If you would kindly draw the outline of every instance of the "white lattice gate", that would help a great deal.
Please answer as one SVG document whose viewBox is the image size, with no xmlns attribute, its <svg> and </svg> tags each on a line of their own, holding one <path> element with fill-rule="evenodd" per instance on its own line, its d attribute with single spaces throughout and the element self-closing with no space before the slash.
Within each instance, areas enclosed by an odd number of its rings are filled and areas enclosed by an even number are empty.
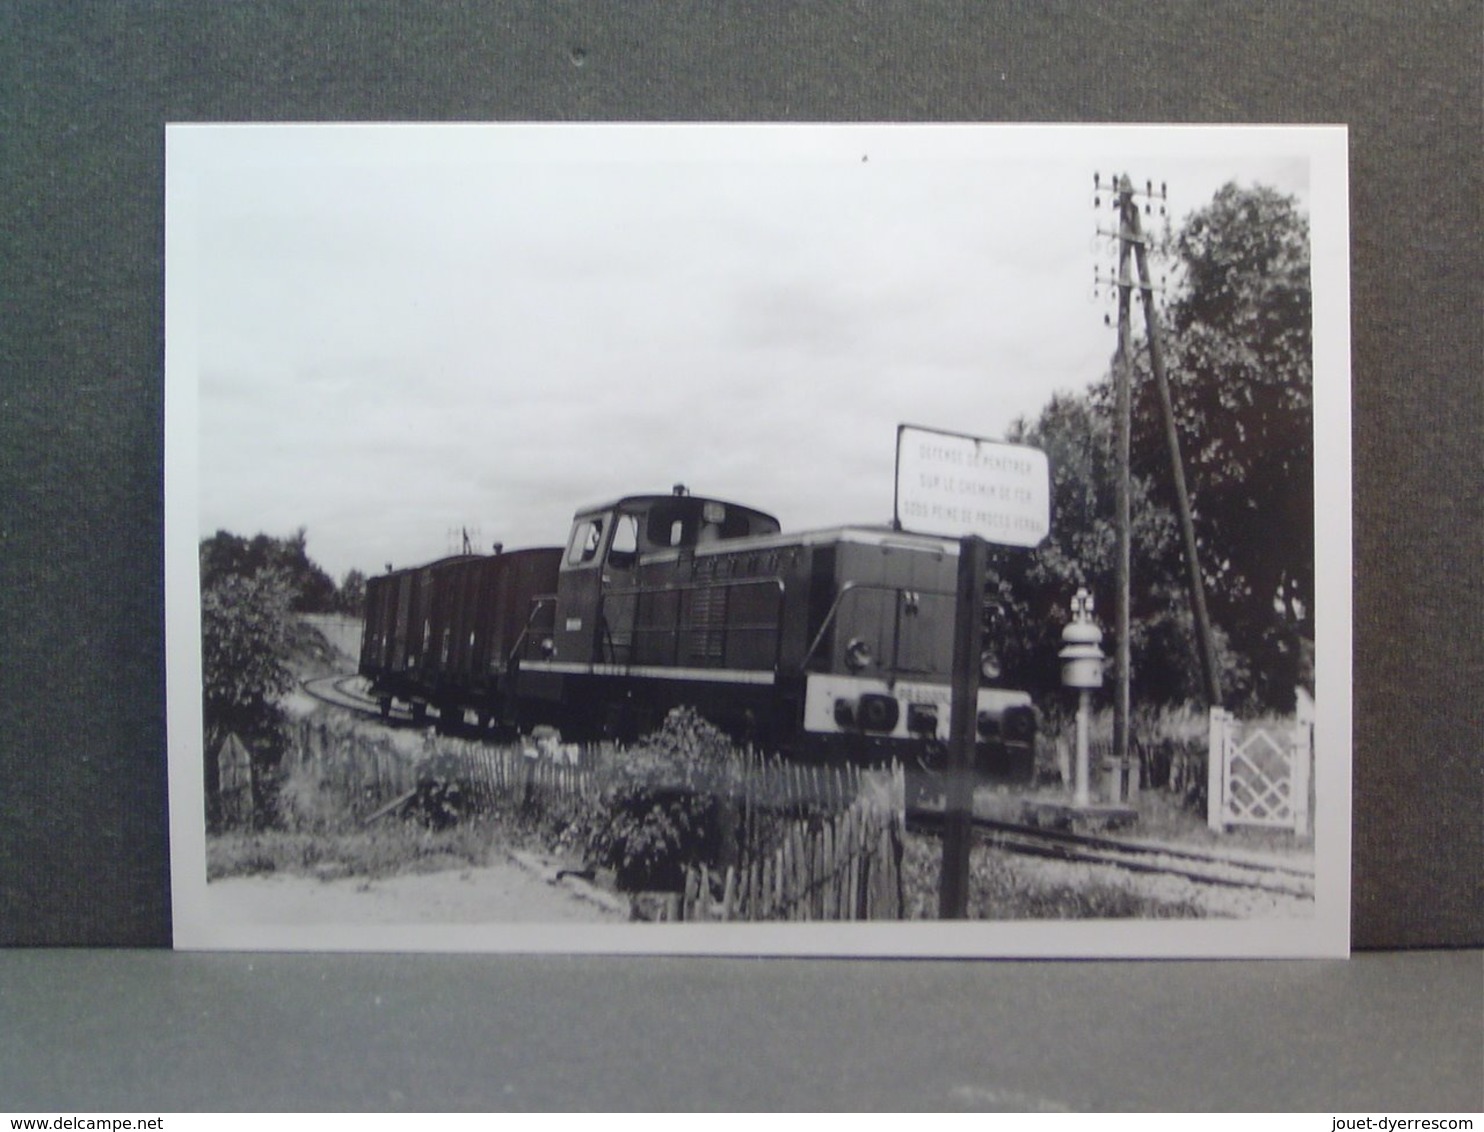
<svg viewBox="0 0 1484 1132">
<path fill-rule="evenodd" d="M 1312 723 L 1302 719 L 1290 724 L 1244 723 L 1222 709 L 1211 709 L 1208 755 L 1208 826 L 1217 831 L 1231 825 L 1250 825 L 1291 829 L 1301 835 L 1309 831 L 1309 787 L 1312 752 Z"/>
</svg>

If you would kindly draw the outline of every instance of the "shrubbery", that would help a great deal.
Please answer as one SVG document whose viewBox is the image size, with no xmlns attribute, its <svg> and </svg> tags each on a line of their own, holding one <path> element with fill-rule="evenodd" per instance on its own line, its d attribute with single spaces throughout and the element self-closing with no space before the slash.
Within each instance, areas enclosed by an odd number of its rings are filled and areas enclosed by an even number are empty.
<svg viewBox="0 0 1484 1132">
<path fill-rule="evenodd" d="M 614 870 L 619 887 L 629 890 L 679 890 L 686 866 L 722 864 L 735 851 L 736 799 L 742 787 L 743 767 L 730 740 L 687 707 L 671 711 L 661 728 L 615 759 L 607 783 L 587 811 L 574 817 L 571 838 L 579 842 L 589 863 Z"/>
</svg>

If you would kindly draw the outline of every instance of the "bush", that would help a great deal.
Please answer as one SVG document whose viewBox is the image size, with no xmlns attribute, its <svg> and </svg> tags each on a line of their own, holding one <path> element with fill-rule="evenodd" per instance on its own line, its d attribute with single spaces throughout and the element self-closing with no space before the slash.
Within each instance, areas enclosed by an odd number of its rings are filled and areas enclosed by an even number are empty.
<svg viewBox="0 0 1484 1132">
<path fill-rule="evenodd" d="M 589 861 L 614 870 L 618 887 L 628 890 L 680 890 L 686 866 L 716 865 L 734 851 L 727 833 L 736 826 L 727 813 L 741 786 L 742 765 L 731 742 L 690 708 L 672 710 L 660 729 L 616 758 L 611 778 L 590 813 L 577 819 Z"/>
<path fill-rule="evenodd" d="M 1205 803 L 1208 724 L 1204 711 L 1188 705 L 1152 708 L 1136 707 L 1130 721 L 1129 741 L 1131 754 L 1140 761 L 1141 782 L 1145 788 L 1165 790 L 1179 799 L 1184 807 L 1203 812 Z M 1060 752 L 1059 761 L 1064 760 L 1069 770 L 1075 743 L 1076 717 L 1071 711 L 1050 711 L 1043 714 L 1044 725 L 1042 736 L 1046 752 Z M 1113 751 L 1113 714 L 1110 708 L 1093 712 L 1090 729 L 1090 747 L 1094 765 Z"/>
</svg>

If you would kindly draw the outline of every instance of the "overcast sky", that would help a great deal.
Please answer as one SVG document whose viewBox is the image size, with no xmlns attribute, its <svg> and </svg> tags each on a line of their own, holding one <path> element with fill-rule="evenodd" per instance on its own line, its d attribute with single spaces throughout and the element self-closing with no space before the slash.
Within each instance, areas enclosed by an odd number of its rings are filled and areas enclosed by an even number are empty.
<svg viewBox="0 0 1484 1132">
<path fill-rule="evenodd" d="M 167 381 L 198 383 L 199 530 L 282 535 L 307 527 L 310 554 L 332 574 L 412 564 L 446 554 L 459 527 L 510 547 L 562 542 L 575 507 L 624 494 L 688 487 L 776 513 L 787 531 L 892 518 L 895 427 L 903 422 L 999 439 L 1016 416 L 1034 416 L 1056 390 L 1080 390 L 1104 373 L 1116 341 L 1090 291 L 1095 267 L 1112 263 L 1093 231 L 1112 214 L 1093 211 L 1093 170 L 1167 181 L 1174 221 L 1205 204 L 1224 181 L 1269 184 L 1308 203 L 1310 169 L 1303 132 L 1198 129 L 865 127 L 172 127 L 167 154 Z"/>
</svg>

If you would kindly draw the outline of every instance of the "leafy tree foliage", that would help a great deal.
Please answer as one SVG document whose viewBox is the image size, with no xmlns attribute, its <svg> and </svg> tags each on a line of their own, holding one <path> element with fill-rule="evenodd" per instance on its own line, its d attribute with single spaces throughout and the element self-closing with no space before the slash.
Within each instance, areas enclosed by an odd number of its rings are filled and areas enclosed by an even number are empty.
<svg viewBox="0 0 1484 1132">
<path fill-rule="evenodd" d="M 1052 535 L 1034 553 L 1001 549 L 994 554 L 991 600 L 1000 621 L 994 637 L 1004 642 L 1000 659 L 1007 680 L 1036 694 L 1060 689 L 1060 631 L 1070 617 L 1069 597 L 1084 585 L 1093 594 L 1102 623 L 1110 625 L 1115 604 L 1116 534 L 1114 523 L 1116 468 L 1112 419 L 1092 396 L 1058 395 L 1048 405 L 1034 424 L 1020 421 L 1011 429 L 1010 441 L 1037 446 L 1047 453 L 1051 469 Z M 1139 586 L 1131 596 L 1131 650 L 1133 679 L 1140 697 L 1177 702 L 1199 695 L 1198 663 L 1194 654 L 1181 579 L 1178 530 L 1173 512 L 1154 501 L 1149 479 L 1136 475 L 1131 481 L 1132 569 Z"/>
<path fill-rule="evenodd" d="M 353 568 L 346 573 L 336 594 L 334 603 L 336 611 L 351 616 L 359 617 L 364 614 L 366 590 L 366 576 L 362 571 Z"/>
<path fill-rule="evenodd" d="M 308 556 L 304 528 L 285 540 L 259 534 L 249 539 L 222 530 L 200 544 L 203 686 L 207 798 L 210 807 L 218 796 L 216 754 L 229 733 L 238 735 L 251 754 L 257 790 L 256 809 L 260 820 L 272 820 L 274 773 L 284 745 L 280 699 L 295 684 L 289 661 L 296 652 L 312 651 L 318 635 L 300 625 L 295 613 L 344 611 L 359 615 L 364 601 L 365 576 L 352 569 L 340 589 Z"/>
<path fill-rule="evenodd" d="M 1172 237 L 1168 251 L 1178 260 L 1177 280 L 1162 336 L 1227 703 L 1290 710 L 1295 685 L 1311 681 L 1313 578 L 1312 342 L 1307 222 L 1292 200 L 1265 188 L 1227 186 Z M 1005 677 L 1037 692 L 1059 688 L 1059 631 L 1069 617 L 1068 600 L 1080 585 L 1093 592 L 1104 626 L 1113 618 L 1116 539 L 1114 528 L 1113 382 L 1110 373 L 1081 394 L 1054 397 L 1034 422 L 1018 422 L 1008 439 L 1043 447 L 1052 465 L 1052 537 L 1034 552 L 999 552 L 991 599 L 1000 609 Z M 1177 702 L 1201 696 L 1164 426 L 1145 349 L 1135 356 L 1131 494 L 1133 576 L 1131 646 L 1134 695 L 1140 702 Z"/>
<path fill-rule="evenodd" d="M 323 613 L 335 611 L 337 593 L 335 583 L 307 554 L 307 531 L 301 527 L 287 539 L 274 538 L 261 533 L 249 539 L 221 530 L 201 545 L 201 583 L 204 590 L 225 576 L 249 577 L 263 570 L 276 570 L 284 576 L 291 592 L 291 609 L 295 612 Z"/>
<path fill-rule="evenodd" d="M 1237 698 L 1290 710 L 1295 686 L 1313 681 L 1307 670 L 1313 632 L 1314 576 L 1312 317 L 1308 223 L 1293 200 L 1265 187 L 1243 189 L 1229 183 L 1175 235 L 1174 246 L 1183 282 L 1169 310 L 1169 375 L 1212 615 L 1228 634 L 1233 649 L 1249 661 L 1248 680 L 1227 679 Z M 1135 438 L 1141 468 L 1157 467 L 1161 425 L 1150 382 L 1143 381 L 1137 392 Z M 1170 476 L 1150 476 L 1157 501 L 1172 504 Z"/>
<path fill-rule="evenodd" d="M 256 732 L 265 710 L 292 686 L 292 675 L 286 663 L 292 636 L 290 617 L 291 589 L 283 575 L 270 571 L 260 571 L 249 576 L 226 575 L 203 588 L 201 601 L 203 682 L 208 728 Z"/>
<path fill-rule="evenodd" d="M 287 663 L 292 631 L 291 613 L 292 589 L 285 575 L 272 570 L 260 570 L 250 575 L 222 574 L 203 587 L 201 599 L 203 707 L 206 785 L 209 819 L 217 799 L 217 752 L 228 735 L 234 734 L 246 744 L 252 756 L 254 777 L 275 765 L 280 757 L 282 716 L 277 700 L 292 687 L 293 679 Z M 260 806 L 268 800 L 260 795 Z"/>
</svg>

